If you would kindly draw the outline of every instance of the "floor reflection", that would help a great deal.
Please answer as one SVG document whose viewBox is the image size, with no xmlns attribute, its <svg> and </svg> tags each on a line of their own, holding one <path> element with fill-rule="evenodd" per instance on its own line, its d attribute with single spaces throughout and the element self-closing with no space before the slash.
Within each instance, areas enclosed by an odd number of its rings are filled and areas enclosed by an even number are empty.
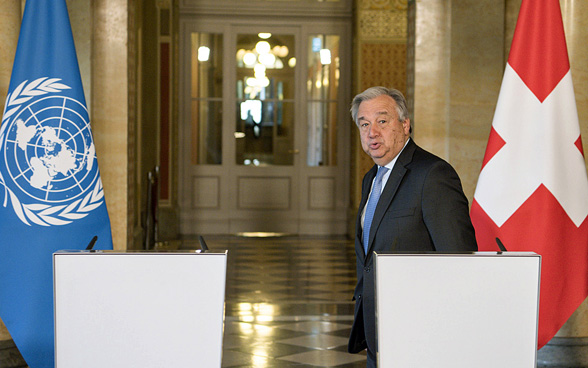
<svg viewBox="0 0 588 368">
<path fill-rule="evenodd" d="M 365 367 L 365 354 L 351 355 L 345 351 L 352 321 L 353 309 L 351 298 L 355 282 L 355 255 L 352 241 L 344 238 L 319 238 L 285 237 L 254 238 L 233 236 L 229 237 L 205 237 L 210 249 L 228 249 L 228 260 L 224 338 L 222 367 Z M 184 241 L 184 248 L 198 248 L 198 241 Z"/>
</svg>

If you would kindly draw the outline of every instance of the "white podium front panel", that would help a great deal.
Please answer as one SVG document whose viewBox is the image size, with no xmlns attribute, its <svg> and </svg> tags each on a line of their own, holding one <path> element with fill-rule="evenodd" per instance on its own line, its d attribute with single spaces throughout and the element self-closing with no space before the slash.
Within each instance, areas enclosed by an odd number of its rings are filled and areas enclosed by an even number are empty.
<svg viewBox="0 0 588 368">
<path fill-rule="evenodd" d="M 500 254 L 493 252 L 478 252 L 469 254 L 403 254 L 381 253 L 375 255 L 378 356 L 379 367 L 410 368 L 414 367 L 515 368 L 536 367 L 537 335 L 540 265 L 540 256 L 530 252 L 508 252 Z"/>
<path fill-rule="evenodd" d="M 57 368 L 176 367 L 220 367 L 222 355 L 223 322 L 227 253 L 152 252 L 120 253 L 109 251 L 93 252 L 60 252 L 54 254 L 55 342 L 55 359 Z"/>
</svg>

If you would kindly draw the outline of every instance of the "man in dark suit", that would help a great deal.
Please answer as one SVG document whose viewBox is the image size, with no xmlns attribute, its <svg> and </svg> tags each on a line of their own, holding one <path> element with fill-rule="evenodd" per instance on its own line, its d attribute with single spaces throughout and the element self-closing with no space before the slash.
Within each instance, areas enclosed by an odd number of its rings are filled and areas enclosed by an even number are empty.
<svg viewBox="0 0 588 368">
<path fill-rule="evenodd" d="M 411 128 L 405 98 L 399 91 L 382 87 L 373 87 L 354 97 L 350 113 L 359 130 L 362 148 L 377 164 L 364 176 L 362 184 L 362 197 L 357 218 L 355 243 L 358 282 L 354 292 L 355 308 L 354 320 L 348 347 L 349 353 L 357 353 L 367 348 L 368 357 L 367 367 L 376 367 L 376 331 L 374 289 L 373 251 L 431 251 L 456 252 L 477 250 L 474 231 L 469 215 L 468 202 L 463 192 L 460 180 L 456 172 L 447 162 L 417 146 L 410 137 Z"/>
</svg>

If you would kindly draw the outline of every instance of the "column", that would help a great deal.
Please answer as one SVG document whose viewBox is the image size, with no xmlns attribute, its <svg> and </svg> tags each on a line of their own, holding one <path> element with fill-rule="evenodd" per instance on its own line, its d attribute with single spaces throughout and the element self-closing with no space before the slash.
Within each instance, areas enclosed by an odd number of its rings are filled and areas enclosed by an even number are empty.
<svg viewBox="0 0 588 368">
<path fill-rule="evenodd" d="M 125 0 L 97 0 L 92 2 L 93 20 L 92 61 L 92 107 L 91 111 L 92 127 L 101 174 L 112 230 L 114 248 L 120 250 L 127 249 L 129 224 L 128 219 L 129 160 L 128 77 L 128 12 L 129 2 Z"/>
<path fill-rule="evenodd" d="M 471 203 L 489 134 L 504 69 L 504 2 L 500 0 L 462 0 L 458 1 L 436 0 L 416 0 L 414 20 L 415 31 L 414 44 L 414 140 L 424 148 L 442 157 L 452 164 L 460 176 L 465 193 Z"/>
</svg>

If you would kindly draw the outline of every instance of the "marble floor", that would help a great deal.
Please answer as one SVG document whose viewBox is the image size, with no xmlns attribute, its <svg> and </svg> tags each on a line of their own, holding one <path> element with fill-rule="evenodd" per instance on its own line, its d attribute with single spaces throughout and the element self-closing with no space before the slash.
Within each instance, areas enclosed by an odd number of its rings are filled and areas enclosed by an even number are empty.
<svg viewBox="0 0 588 368">
<path fill-rule="evenodd" d="M 228 250 L 224 339 L 222 367 L 257 367 L 261 368 L 294 367 L 331 367 L 346 368 L 365 367 L 366 353 L 354 355 L 347 353 L 346 348 L 353 317 L 353 303 L 351 299 L 356 280 L 355 269 L 355 254 L 352 241 L 346 238 L 275 237 L 209 236 L 204 239 L 211 250 Z M 12 346 L 0 346 L 0 363 L 12 362 L 11 367 L 27 367 L 19 364 L 18 350 Z M 197 239 L 188 239 L 181 243 L 180 249 L 200 249 Z"/>
<path fill-rule="evenodd" d="M 228 249 L 225 324 L 222 367 L 365 367 L 365 354 L 352 355 L 345 351 L 353 317 L 353 305 L 351 298 L 356 279 L 353 242 L 345 238 L 320 238 L 286 237 L 253 238 L 235 237 L 206 237 L 209 249 Z M 183 248 L 199 247 L 197 242 L 184 241 Z"/>
</svg>

